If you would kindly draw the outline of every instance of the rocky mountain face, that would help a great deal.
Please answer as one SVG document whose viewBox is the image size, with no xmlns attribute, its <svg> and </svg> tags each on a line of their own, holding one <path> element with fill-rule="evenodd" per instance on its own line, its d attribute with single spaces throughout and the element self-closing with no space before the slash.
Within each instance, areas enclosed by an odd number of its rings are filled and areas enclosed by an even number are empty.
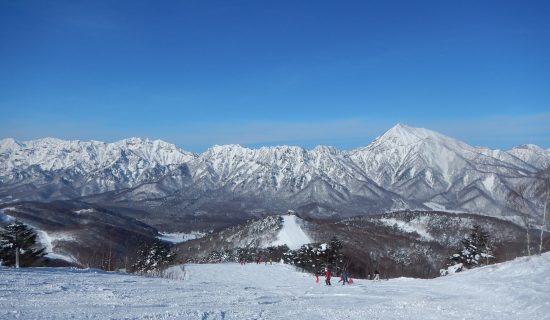
<svg viewBox="0 0 550 320">
<path fill-rule="evenodd" d="M 200 154 L 193 154 L 164 141 L 133 138 L 111 143 L 92 141 L 67 141 L 50 138 L 21 142 L 10 139 L 0 140 L 0 203 L 78 199 L 85 202 L 122 208 L 137 209 L 161 216 L 183 217 L 200 221 L 217 221 L 222 225 L 228 225 L 230 221 L 285 211 L 290 208 L 306 216 L 325 217 L 362 215 L 402 209 L 428 209 L 479 213 L 499 217 L 506 215 L 505 198 L 510 188 L 528 180 L 534 173 L 550 164 L 550 151 L 533 145 L 520 146 L 507 151 L 475 147 L 432 131 L 398 124 L 365 147 L 347 151 L 325 146 L 319 146 L 311 150 L 293 146 L 280 146 L 251 149 L 236 145 L 215 146 Z"/>
</svg>

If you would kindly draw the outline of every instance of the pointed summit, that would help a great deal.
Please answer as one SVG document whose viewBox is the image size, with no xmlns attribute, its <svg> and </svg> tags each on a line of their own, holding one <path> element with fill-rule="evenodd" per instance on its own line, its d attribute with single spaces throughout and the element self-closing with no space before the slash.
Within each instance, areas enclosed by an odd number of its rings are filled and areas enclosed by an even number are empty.
<svg viewBox="0 0 550 320">
<path fill-rule="evenodd" d="M 465 143 L 434 131 L 427 129 L 414 127 L 398 123 L 383 134 L 375 139 L 368 147 L 387 146 L 389 147 L 394 146 L 404 146 L 417 144 L 425 142 L 430 144 L 452 146 L 462 148 L 472 148 Z"/>
<path fill-rule="evenodd" d="M 21 143 L 12 138 L 6 138 L 0 140 L 0 153 L 2 153 L 5 151 L 12 151 L 12 150 L 20 148 L 22 145 Z"/>
</svg>

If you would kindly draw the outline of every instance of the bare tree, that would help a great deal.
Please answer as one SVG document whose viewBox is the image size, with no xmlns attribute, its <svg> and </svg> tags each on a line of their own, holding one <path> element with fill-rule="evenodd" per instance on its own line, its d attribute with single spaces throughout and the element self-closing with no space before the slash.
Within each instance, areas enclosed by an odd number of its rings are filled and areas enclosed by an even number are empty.
<svg viewBox="0 0 550 320">
<path fill-rule="evenodd" d="M 531 253 L 531 238 L 530 231 L 532 226 L 531 223 L 531 218 L 529 214 L 529 202 L 527 198 L 527 184 L 521 184 L 516 187 L 510 190 L 506 197 L 506 200 L 510 208 L 517 212 L 521 220 L 526 233 L 527 253 L 530 257 Z"/>
<path fill-rule="evenodd" d="M 542 200 L 543 210 L 543 215 L 540 227 L 539 255 L 542 254 L 543 246 L 544 232 L 547 231 L 547 213 L 549 205 L 550 199 L 550 165 L 544 169 L 539 172 L 536 177 L 537 178 L 536 187 L 536 196 Z"/>
</svg>

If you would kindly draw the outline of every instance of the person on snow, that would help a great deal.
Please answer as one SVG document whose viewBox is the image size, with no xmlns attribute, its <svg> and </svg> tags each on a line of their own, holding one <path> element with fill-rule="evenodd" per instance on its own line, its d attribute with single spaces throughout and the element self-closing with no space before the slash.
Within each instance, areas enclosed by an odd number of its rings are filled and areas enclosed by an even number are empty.
<svg viewBox="0 0 550 320">
<path fill-rule="evenodd" d="M 325 281 L 326 285 L 331 285 L 330 278 L 331 280 L 331 273 L 329 269 L 327 268 L 325 268 Z"/>
<path fill-rule="evenodd" d="M 377 269 L 376 271 L 375 269 L 374 274 L 374 279 L 372 280 L 380 281 L 380 274 Z"/>
<path fill-rule="evenodd" d="M 348 270 L 344 270 L 342 273 L 341 277 L 342 285 L 345 285 L 347 282 L 349 286 L 349 282 L 348 279 L 349 275 L 347 271 Z"/>
</svg>

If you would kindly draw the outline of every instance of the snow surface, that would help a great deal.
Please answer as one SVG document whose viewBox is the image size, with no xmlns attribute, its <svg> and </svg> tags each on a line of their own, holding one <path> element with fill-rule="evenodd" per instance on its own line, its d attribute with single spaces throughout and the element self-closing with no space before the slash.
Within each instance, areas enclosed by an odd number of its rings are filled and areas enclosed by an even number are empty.
<svg viewBox="0 0 550 320">
<path fill-rule="evenodd" d="M 485 319 L 547 319 L 550 312 L 550 253 L 542 256 L 521 258 L 511 262 L 479 268 L 449 276 L 429 280 L 402 278 L 378 282 L 354 279 L 354 285 L 342 286 L 334 279 L 332 288 L 316 282 L 312 275 L 298 272 L 291 266 L 279 264 L 267 265 L 248 264 L 186 265 L 184 280 L 172 280 L 98 271 L 61 268 L 32 268 L 26 269 L 0 268 L 0 319 L 294 319 Z"/>
<path fill-rule="evenodd" d="M 289 249 L 294 250 L 300 248 L 302 245 L 314 242 L 307 236 L 307 235 L 300 226 L 302 220 L 295 215 L 283 215 L 283 226 L 279 232 L 277 236 L 277 240 L 269 244 L 273 246 L 287 245 Z"/>
</svg>

